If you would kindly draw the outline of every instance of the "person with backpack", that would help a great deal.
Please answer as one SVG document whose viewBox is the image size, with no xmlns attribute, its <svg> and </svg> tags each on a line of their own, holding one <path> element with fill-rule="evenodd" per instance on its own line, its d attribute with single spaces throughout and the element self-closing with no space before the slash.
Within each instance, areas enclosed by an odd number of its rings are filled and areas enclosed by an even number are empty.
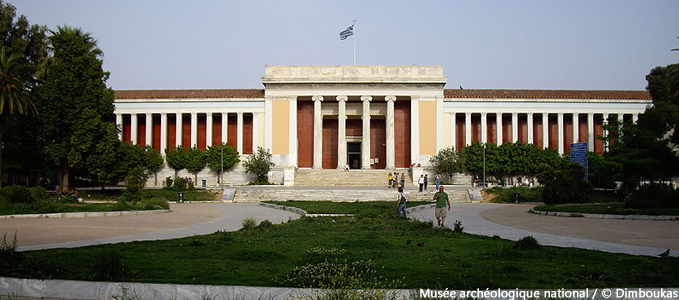
<svg viewBox="0 0 679 300">
<path fill-rule="evenodd" d="M 406 216 L 406 197 L 404 196 L 403 189 L 404 188 L 400 187 L 398 189 L 397 199 L 396 210 L 396 214 L 397 216 L 400 212 L 405 218 Z"/>
</svg>

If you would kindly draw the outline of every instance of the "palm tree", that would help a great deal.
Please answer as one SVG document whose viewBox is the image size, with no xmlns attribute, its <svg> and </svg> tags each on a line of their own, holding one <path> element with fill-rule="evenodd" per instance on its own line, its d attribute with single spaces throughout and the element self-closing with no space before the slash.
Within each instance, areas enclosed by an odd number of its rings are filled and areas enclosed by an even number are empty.
<svg viewBox="0 0 679 300">
<path fill-rule="evenodd" d="M 37 114 L 36 106 L 33 104 L 28 95 L 34 67 L 31 65 L 21 60 L 21 54 L 17 53 L 8 54 L 6 49 L 3 46 L 0 50 L 0 174 L 2 169 L 2 135 L 4 126 L 8 119 L 9 115 L 16 113 L 23 114 Z M 0 189 L 2 186 L 2 181 L 0 176 Z"/>
</svg>

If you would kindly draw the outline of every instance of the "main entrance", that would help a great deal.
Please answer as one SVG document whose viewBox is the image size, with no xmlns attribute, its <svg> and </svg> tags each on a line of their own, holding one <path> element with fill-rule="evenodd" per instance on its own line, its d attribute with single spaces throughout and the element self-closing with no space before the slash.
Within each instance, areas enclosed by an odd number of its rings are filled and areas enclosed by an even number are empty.
<svg viewBox="0 0 679 300">
<path fill-rule="evenodd" d="M 359 142 L 348 142 L 347 145 L 347 161 L 351 169 L 361 169 L 361 143 Z"/>
</svg>

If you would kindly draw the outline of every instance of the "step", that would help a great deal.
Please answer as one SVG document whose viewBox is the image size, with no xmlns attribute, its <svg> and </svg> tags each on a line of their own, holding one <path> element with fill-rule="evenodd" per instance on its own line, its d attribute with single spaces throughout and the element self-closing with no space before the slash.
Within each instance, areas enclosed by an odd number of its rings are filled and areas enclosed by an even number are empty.
<svg viewBox="0 0 679 300">
<path fill-rule="evenodd" d="M 302 187 L 322 187 L 345 186 L 370 187 L 386 187 L 388 183 L 387 177 L 390 171 L 388 170 L 352 170 L 348 171 L 340 170 L 326 170 L 304 169 L 298 169 L 295 175 L 295 186 Z M 412 181 L 406 169 L 402 172 L 398 172 L 407 174 L 406 185 Z"/>
<path fill-rule="evenodd" d="M 293 188 L 277 187 L 244 187 L 237 188 L 234 199 L 235 202 L 285 201 L 291 200 L 306 201 L 396 201 L 397 194 L 395 189 L 381 188 L 372 189 L 358 188 L 354 189 L 348 188 L 341 188 L 333 189 L 332 187 L 320 188 L 307 187 L 301 188 L 297 187 Z M 433 201 L 434 190 L 432 190 L 420 193 L 416 190 L 407 190 L 404 194 L 409 201 Z M 468 192 L 464 189 L 452 189 L 447 191 L 451 202 L 470 202 Z"/>
</svg>

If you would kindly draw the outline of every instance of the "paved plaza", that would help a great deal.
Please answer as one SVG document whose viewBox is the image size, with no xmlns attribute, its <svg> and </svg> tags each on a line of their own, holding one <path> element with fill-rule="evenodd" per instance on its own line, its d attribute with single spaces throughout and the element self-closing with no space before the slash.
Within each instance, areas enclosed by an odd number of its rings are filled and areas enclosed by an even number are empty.
<svg viewBox="0 0 679 300">
<path fill-rule="evenodd" d="M 168 239 L 212 233 L 216 231 L 234 231 L 240 229 L 244 218 L 253 217 L 259 221 L 267 219 L 276 224 L 301 217 L 295 213 L 261 206 L 256 203 L 185 203 L 171 205 L 171 213 L 109 217 L 0 219 L 0 232 L 12 235 L 17 232 L 19 251 L 59 248 L 134 241 Z M 451 227 L 455 220 L 461 220 L 466 232 L 490 236 L 497 235 L 505 239 L 516 240 L 529 235 L 535 237 L 541 244 L 565 247 L 573 247 L 639 255 L 655 255 L 671 248 L 673 257 L 679 254 L 679 221 L 629 220 L 599 219 L 546 216 L 527 213 L 532 205 L 518 204 L 454 203 L 445 225 Z M 433 208 L 414 212 L 409 217 L 423 220 L 434 220 Z"/>
</svg>

